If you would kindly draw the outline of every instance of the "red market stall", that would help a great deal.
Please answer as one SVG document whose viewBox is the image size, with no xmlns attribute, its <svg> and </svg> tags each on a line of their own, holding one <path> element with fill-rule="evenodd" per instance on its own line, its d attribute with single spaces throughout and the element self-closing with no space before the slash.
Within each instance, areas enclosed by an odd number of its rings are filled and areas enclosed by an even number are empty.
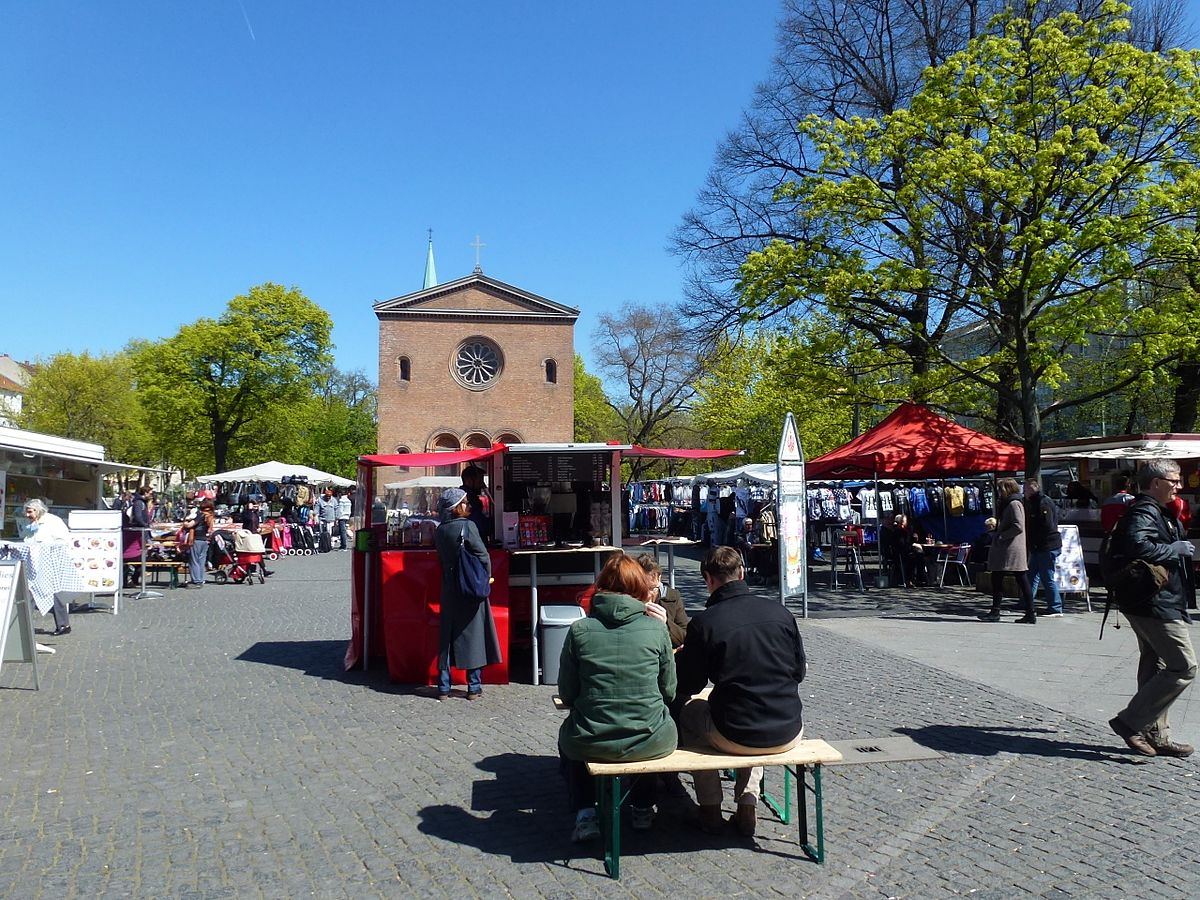
<svg viewBox="0 0 1200 900">
<path fill-rule="evenodd" d="M 428 468 L 443 476 L 457 474 L 460 466 L 468 463 L 484 468 L 490 495 L 491 557 L 495 580 L 490 600 L 506 660 L 483 670 L 484 683 L 508 683 L 512 664 L 539 684 L 537 609 L 548 602 L 587 606 L 586 593 L 607 556 L 621 547 L 622 524 L 620 467 L 623 454 L 694 459 L 731 455 L 739 451 L 701 450 L 662 450 L 610 443 L 606 444 L 524 444 L 444 452 L 363 456 L 359 458 L 357 508 L 364 510 L 365 527 L 360 531 L 353 560 L 351 638 L 345 657 L 346 669 L 361 664 L 365 669 L 371 657 L 385 657 L 392 681 L 428 684 L 436 679 L 441 570 L 432 542 L 437 523 L 427 516 L 407 514 L 403 519 L 383 502 L 382 484 L 411 477 L 413 468 Z M 466 673 L 454 672 L 456 683 L 462 683 Z"/>
<path fill-rule="evenodd" d="M 881 476 L 903 479 L 941 478 L 956 475 L 1003 472 L 1021 472 L 1024 468 L 1024 452 L 1022 448 L 965 427 L 932 412 L 925 407 L 906 401 L 875 426 L 847 443 L 806 463 L 805 476 L 810 480 L 877 479 Z"/>
</svg>

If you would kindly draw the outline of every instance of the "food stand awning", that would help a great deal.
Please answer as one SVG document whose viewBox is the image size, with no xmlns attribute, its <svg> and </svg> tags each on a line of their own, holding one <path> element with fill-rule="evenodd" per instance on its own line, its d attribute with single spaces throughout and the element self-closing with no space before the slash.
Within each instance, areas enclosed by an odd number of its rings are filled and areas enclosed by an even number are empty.
<svg viewBox="0 0 1200 900">
<path fill-rule="evenodd" d="M 1057 442 L 1048 442 L 1042 446 L 1041 455 L 1043 462 L 1067 459 L 1141 460 L 1152 459 L 1189 459 L 1200 458 L 1200 434 L 1184 433 L 1149 433 L 1089 438 Z"/>
<path fill-rule="evenodd" d="M 507 449 L 506 444 L 496 443 L 489 448 L 473 448 L 451 451 L 436 451 L 421 453 L 366 455 L 358 457 L 359 464 L 374 468 L 384 466 L 407 467 L 433 467 L 444 466 L 487 459 Z"/>
<path fill-rule="evenodd" d="M 285 464 L 277 461 L 269 461 L 255 465 L 217 474 L 198 476 L 196 480 L 202 483 L 236 481 L 280 482 L 283 478 L 304 476 L 309 484 L 328 484 L 340 487 L 351 487 L 355 481 L 302 465 Z"/>
<path fill-rule="evenodd" d="M 744 454 L 744 450 L 719 450 L 696 448 L 679 448 L 675 449 L 659 448 L 648 448 L 635 444 L 628 450 L 623 451 L 623 456 L 630 457 L 639 457 L 681 459 L 714 459 L 732 456 L 739 456 Z"/>
<path fill-rule="evenodd" d="M 1020 447 L 967 428 L 911 402 L 904 402 L 886 418 L 868 431 L 840 447 L 806 463 L 806 477 L 810 479 L 868 479 L 881 476 L 916 479 L 1000 472 L 1016 472 L 1024 470 L 1024 450 Z"/>
</svg>

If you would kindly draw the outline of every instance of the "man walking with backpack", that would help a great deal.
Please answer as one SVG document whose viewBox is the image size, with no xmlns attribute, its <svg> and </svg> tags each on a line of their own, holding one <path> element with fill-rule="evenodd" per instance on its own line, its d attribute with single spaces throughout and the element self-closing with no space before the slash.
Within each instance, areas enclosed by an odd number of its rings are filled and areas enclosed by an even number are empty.
<svg viewBox="0 0 1200 900">
<path fill-rule="evenodd" d="M 1195 678 L 1197 663 L 1189 632 L 1188 608 L 1195 608 L 1195 587 L 1192 568 L 1193 545 L 1184 539 L 1177 519 L 1166 511 L 1181 484 L 1179 464 L 1172 460 L 1153 460 L 1145 464 L 1137 476 L 1141 491 L 1114 531 L 1112 553 L 1124 567 L 1108 588 L 1138 639 L 1140 656 L 1137 675 L 1138 691 L 1123 710 L 1108 723 L 1132 750 L 1147 756 L 1189 757 L 1194 746 L 1169 740 L 1168 709 Z"/>
<path fill-rule="evenodd" d="M 1024 484 L 1024 499 L 1026 510 L 1026 537 L 1032 596 L 1036 599 L 1040 583 L 1044 589 L 1046 601 L 1045 617 L 1061 617 L 1063 613 L 1062 598 L 1055 578 L 1056 562 L 1062 548 L 1062 538 L 1058 531 L 1058 511 L 1054 503 L 1042 493 L 1040 482 L 1035 478 L 1028 478 Z"/>
</svg>

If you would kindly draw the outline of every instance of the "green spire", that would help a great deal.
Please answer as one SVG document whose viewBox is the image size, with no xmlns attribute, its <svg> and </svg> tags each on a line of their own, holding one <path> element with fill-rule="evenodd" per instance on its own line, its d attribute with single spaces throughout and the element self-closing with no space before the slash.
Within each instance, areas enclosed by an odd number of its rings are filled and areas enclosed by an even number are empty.
<svg viewBox="0 0 1200 900">
<path fill-rule="evenodd" d="M 432 240 L 432 229 L 429 229 L 429 236 L 427 256 L 425 267 L 423 289 L 427 289 L 437 285 L 438 283 L 437 279 Z"/>
</svg>

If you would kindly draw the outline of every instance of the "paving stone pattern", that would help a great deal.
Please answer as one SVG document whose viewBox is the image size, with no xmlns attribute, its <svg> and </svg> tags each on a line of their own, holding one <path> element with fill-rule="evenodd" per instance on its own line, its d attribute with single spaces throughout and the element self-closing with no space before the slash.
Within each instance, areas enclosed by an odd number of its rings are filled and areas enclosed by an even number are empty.
<svg viewBox="0 0 1200 900">
<path fill-rule="evenodd" d="M 0 675 L 0 807 L 0 896 L 18 898 L 115 897 L 863 897 L 1185 897 L 1200 894 L 1194 817 L 1200 805 L 1197 762 L 1135 758 L 1102 724 L 888 651 L 810 620 L 802 625 L 812 669 L 804 687 L 808 735 L 839 739 L 905 734 L 945 755 L 939 760 L 825 769 L 828 862 L 822 868 L 803 858 L 791 829 L 761 811 L 757 839 L 703 835 L 689 826 L 690 801 L 666 799 L 652 832 L 626 832 L 621 882 L 605 877 L 597 846 L 574 846 L 554 745 L 560 715 L 550 707 L 551 686 L 488 686 L 482 703 L 435 701 L 387 680 L 385 672 L 344 673 L 341 662 L 348 631 L 348 553 L 323 556 L 280 560 L 268 584 L 215 586 L 125 604 L 121 615 L 78 614 L 55 656 L 42 658 L 42 691 L 34 692 L 27 665 L 6 664 Z M 681 559 L 680 585 L 691 599 L 701 598 L 694 562 Z M 840 595 L 813 599 L 851 615 L 879 615 Z"/>
</svg>

